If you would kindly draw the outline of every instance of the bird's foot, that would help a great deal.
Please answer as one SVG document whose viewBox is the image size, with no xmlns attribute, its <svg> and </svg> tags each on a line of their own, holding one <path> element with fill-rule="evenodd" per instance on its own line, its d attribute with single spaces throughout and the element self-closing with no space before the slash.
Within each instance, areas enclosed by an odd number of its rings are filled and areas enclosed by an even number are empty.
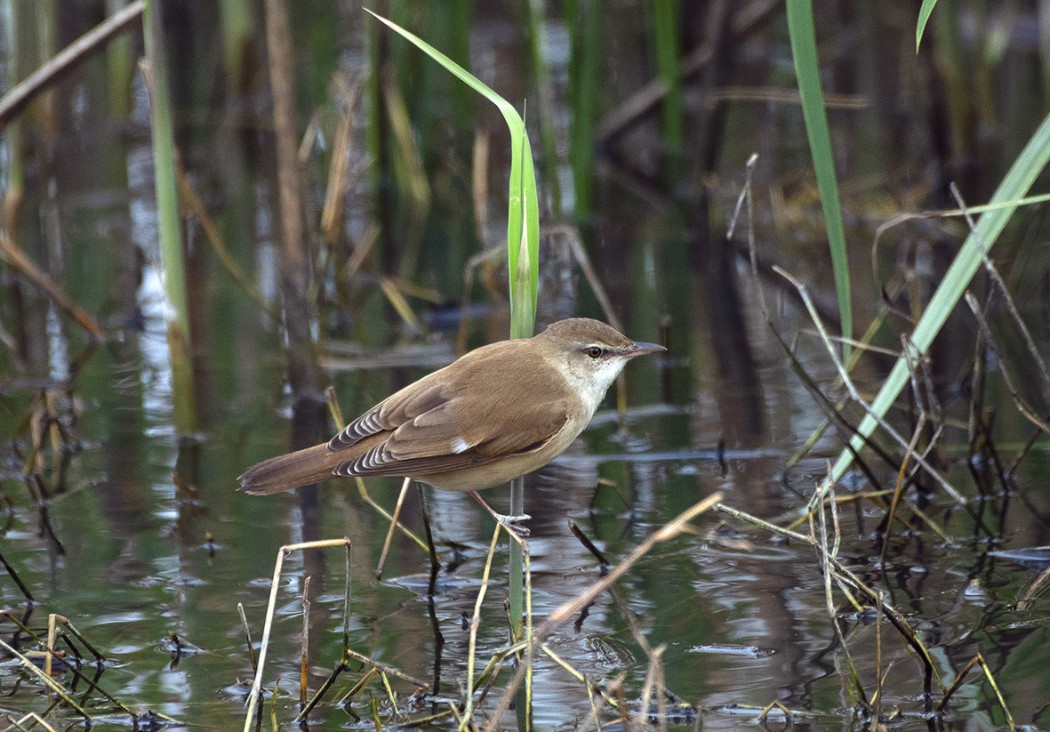
<svg viewBox="0 0 1050 732">
<path fill-rule="evenodd" d="M 513 515 L 506 515 L 498 513 L 487 504 L 476 491 L 470 492 L 471 497 L 483 507 L 486 511 L 491 516 L 508 530 L 520 537 L 528 537 L 530 532 L 528 528 L 519 524 L 532 518 L 529 514 Z"/>
<path fill-rule="evenodd" d="M 505 515 L 494 512 L 493 517 L 509 531 L 513 532 L 520 537 L 525 538 L 530 535 L 530 529 L 522 524 L 526 521 L 530 520 L 531 516 L 527 514 L 513 515 Z"/>
</svg>

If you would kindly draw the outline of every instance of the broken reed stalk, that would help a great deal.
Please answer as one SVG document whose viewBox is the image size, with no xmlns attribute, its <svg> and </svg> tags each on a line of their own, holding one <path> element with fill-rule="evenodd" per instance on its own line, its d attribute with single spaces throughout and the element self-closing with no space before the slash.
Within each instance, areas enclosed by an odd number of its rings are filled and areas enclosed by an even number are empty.
<svg viewBox="0 0 1050 732">
<path fill-rule="evenodd" d="M 11 119 L 19 113 L 36 96 L 65 77 L 67 73 L 81 63 L 115 36 L 129 28 L 142 15 L 145 5 L 143 0 L 136 0 L 118 11 L 70 44 L 10 90 L 0 100 L 0 134 Z"/>
<path fill-rule="evenodd" d="M 257 659 L 251 637 L 251 633 L 244 609 L 243 603 L 237 602 L 237 608 L 244 633 L 246 645 L 252 670 L 253 675 L 257 672 L 258 666 Z"/>
<path fill-rule="evenodd" d="M 470 623 L 467 665 L 467 682 L 466 686 L 467 694 L 462 718 L 459 725 L 462 730 L 470 723 L 474 706 L 473 692 L 474 686 L 475 659 L 477 642 L 477 634 L 480 623 L 481 608 L 486 595 L 495 551 L 500 534 L 505 527 L 497 522 L 493 534 L 483 571 L 481 583 L 475 602 L 474 611 Z"/>
<path fill-rule="evenodd" d="M 51 612 L 48 619 L 48 633 L 46 642 L 14 616 L 6 615 L 18 628 L 35 642 L 44 646 L 44 674 L 49 679 L 53 679 L 53 659 L 56 654 L 55 647 L 59 637 L 60 626 L 64 627 L 94 656 L 96 663 L 100 664 L 106 661 L 104 657 L 76 628 L 66 617 Z M 81 656 L 78 649 L 67 638 L 62 637 L 63 642 L 69 647 L 76 658 L 78 663 L 63 662 L 64 670 L 74 676 L 74 684 L 82 682 L 92 691 L 96 692 L 132 719 L 137 719 L 137 715 L 127 706 L 83 673 L 78 667 Z M 164 719 L 172 719 L 159 715 Z"/>
<path fill-rule="evenodd" d="M 68 694 L 63 686 L 39 668 L 28 658 L 0 637 L 0 647 L 18 661 L 25 671 L 31 676 L 35 676 L 58 697 L 61 702 L 83 717 L 89 725 L 93 723 L 91 715 L 86 711 Z"/>
<path fill-rule="evenodd" d="M 311 605 L 309 597 L 309 590 L 312 578 L 308 575 L 304 578 L 302 593 L 302 618 L 303 622 L 301 638 L 300 667 L 300 708 L 305 707 L 308 693 L 309 677 L 309 637 L 310 629 L 309 614 Z"/>
<path fill-rule="evenodd" d="M 950 699 L 962 684 L 965 678 L 974 665 L 979 665 L 987 678 L 1005 715 L 1008 728 L 1011 732 L 1016 729 L 1016 724 L 990 668 L 982 653 L 978 652 L 964 667 L 957 675 L 954 683 L 945 693 L 937 708 L 938 713 L 944 712 Z"/>
<path fill-rule="evenodd" d="M 105 339 L 104 333 L 93 316 L 85 311 L 56 283 L 32 261 L 5 231 L 0 230 L 0 256 L 9 266 L 18 271 L 49 297 L 58 309 L 64 312 L 76 322 L 95 339 L 100 341 Z"/>
<path fill-rule="evenodd" d="M 274 616 L 284 557 L 294 551 L 343 546 L 348 555 L 353 544 L 349 538 L 345 537 L 341 539 L 314 541 L 281 546 L 277 553 L 258 659 L 258 665 L 248 697 L 244 728 L 244 732 L 251 732 L 262 689 L 262 679 Z"/>
<path fill-rule="evenodd" d="M 903 615 L 893 606 L 882 600 L 882 612 L 922 661 L 928 677 L 935 678 L 943 692 L 944 686 L 936 666 L 929 651 Z M 717 510 L 744 522 L 778 535 L 815 548 L 820 552 L 820 547 L 814 536 L 810 536 L 770 523 L 743 511 L 718 502 Z M 879 602 L 879 594 L 865 583 L 835 557 L 827 557 L 827 563 L 834 571 L 842 589 L 844 584 L 861 592 L 870 603 L 875 604 Z"/>
<path fill-rule="evenodd" d="M 603 593 L 658 544 L 671 540 L 681 534 L 692 519 L 720 504 L 723 497 L 722 492 L 716 492 L 692 506 L 646 539 L 623 561 L 573 600 L 568 601 L 557 608 L 536 628 L 529 643 L 524 645 L 525 653 L 519 664 L 514 676 L 490 715 L 483 730 L 494 732 L 499 728 L 500 721 L 509 708 L 514 695 L 524 679 L 527 669 L 534 661 L 536 652 L 547 636 Z"/>
<path fill-rule="evenodd" d="M 411 482 L 411 478 L 404 478 L 393 513 L 389 518 L 389 526 L 382 547 L 381 554 L 376 566 L 375 575 L 378 579 L 382 575 L 391 545 L 395 528 L 401 526 L 399 519 Z M 428 544 L 427 548 L 428 554 L 431 554 L 433 561 L 433 554 L 431 551 L 431 545 Z M 422 487 L 420 489 L 420 501 L 423 501 Z"/>
<path fill-rule="evenodd" d="M 852 400 L 864 410 L 868 418 L 872 419 L 903 448 L 907 449 L 909 443 L 863 398 L 847 372 L 837 352 L 809 295 L 806 286 L 789 273 L 781 268 L 775 266 L 775 270 L 796 288 L 828 354 Z M 966 505 L 966 499 L 949 483 L 947 479 L 921 456 L 916 454 L 915 460 L 941 487 L 958 505 Z M 814 504 L 824 497 L 819 490 L 814 493 L 807 510 L 812 512 Z M 822 485 L 828 485 L 827 480 Z"/>
<path fill-rule="evenodd" d="M 344 559 L 344 598 L 342 636 L 342 655 L 340 661 L 329 676 L 310 700 L 303 705 L 293 722 L 298 724 L 305 720 L 309 713 L 322 699 L 340 675 L 348 669 L 348 665 L 346 661 L 349 648 L 350 578 L 350 556 L 348 551 Z M 306 608 L 307 598 L 307 591 L 304 587 L 304 638 L 303 642 L 304 656 L 307 648 L 306 635 L 308 631 L 307 624 L 308 613 Z M 304 688 L 307 669 L 304 664 L 303 670 Z"/>
</svg>

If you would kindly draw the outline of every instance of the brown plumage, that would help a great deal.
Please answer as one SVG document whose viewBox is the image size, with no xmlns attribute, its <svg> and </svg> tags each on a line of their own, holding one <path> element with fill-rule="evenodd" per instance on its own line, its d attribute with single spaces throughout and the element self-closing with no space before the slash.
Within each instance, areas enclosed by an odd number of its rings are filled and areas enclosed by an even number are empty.
<svg viewBox="0 0 1050 732">
<path fill-rule="evenodd" d="M 254 495 L 269 494 L 339 476 L 407 476 L 446 490 L 473 491 L 502 483 L 545 465 L 566 449 L 587 424 L 606 391 L 629 357 L 662 350 L 661 346 L 634 343 L 609 326 L 594 320 L 576 318 L 557 322 L 534 338 L 499 342 L 469 352 L 455 362 L 403 388 L 357 418 L 327 443 L 273 458 L 252 467 L 240 477 L 243 491 Z"/>
</svg>

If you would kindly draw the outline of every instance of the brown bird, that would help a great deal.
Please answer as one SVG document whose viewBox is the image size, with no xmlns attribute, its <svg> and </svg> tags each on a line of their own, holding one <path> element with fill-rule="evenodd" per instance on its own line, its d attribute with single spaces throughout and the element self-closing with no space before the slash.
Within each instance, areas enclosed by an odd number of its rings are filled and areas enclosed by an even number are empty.
<svg viewBox="0 0 1050 732">
<path fill-rule="evenodd" d="M 533 338 L 502 341 L 473 350 L 447 366 L 405 387 L 365 412 L 327 443 L 269 459 L 248 469 L 240 478 L 243 491 L 255 495 L 271 494 L 338 476 L 387 476 L 408 477 L 444 490 L 468 491 L 493 514 L 475 491 L 501 484 L 542 467 L 561 454 L 586 427 L 610 385 L 632 357 L 667 350 L 658 344 L 636 343 L 604 323 L 586 317 L 558 321 Z"/>
</svg>

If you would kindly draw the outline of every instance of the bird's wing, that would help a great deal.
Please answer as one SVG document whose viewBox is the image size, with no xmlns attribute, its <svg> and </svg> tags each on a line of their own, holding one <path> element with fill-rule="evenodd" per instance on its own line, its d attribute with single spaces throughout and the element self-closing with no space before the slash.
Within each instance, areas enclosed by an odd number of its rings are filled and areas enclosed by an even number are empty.
<svg viewBox="0 0 1050 732">
<path fill-rule="evenodd" d="M 329 450 L 339 450 L 352 447 L 362 440 L 370 436 L 385 432 L 391 432 L 423 414 L 439 408 L 452 397 L 444 381 L 434 378 L 436 372 L 419 381 L 415 389 L 402 389 L 370 409 L 348 425 L 328 442 Z"/>
<path fill-rule="evenodd" d="M 362 454 L 339 465 L 335 472 L 341 475 L 431 475 L 489 463 L 508 456 L 525 453 L 539 449 L 563 429 L 570 416 L 568 405 L 547 405 L 551 417 L 537 424 L 527 402 L 504 403 L 495 395 L 480 404 L 476 396 L 471 400 L 472 420 L 468 423 L 458 415 L 462 401 L 458 396 L 445 400 L 405 421 L 384 440 Z"/>
</svg>

